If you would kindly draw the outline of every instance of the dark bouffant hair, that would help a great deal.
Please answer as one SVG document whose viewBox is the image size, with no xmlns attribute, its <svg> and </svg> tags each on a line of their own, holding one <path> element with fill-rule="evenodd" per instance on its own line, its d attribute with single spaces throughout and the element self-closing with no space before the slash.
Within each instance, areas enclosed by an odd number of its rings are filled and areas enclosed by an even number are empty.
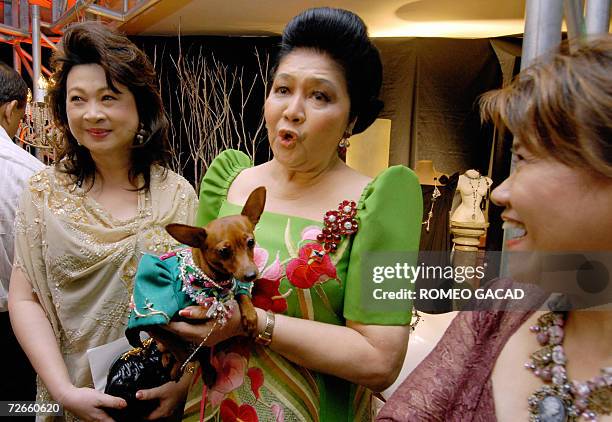
<svg viewBox="0 0 612 422">
<path fill-rule="evenodd" d="M 549 156 L 573 168 L 578 168 L 612 179 L 612 35 L 606 35 L 589 41 L 575 51 L 569 51 L 567 43 L 562 46 L 561 52 L 552 57 L 548 56 L 518 74 L 514 81 L 507 87 L 484 94 L 480 101 L 483 120 L 490 119 L 500 128 L 508 128 L 529 151 L 540 156 Z"/>
<path fill-rule="evenodd" d="M 346 81 L 351 105 L 350 112 L 350 119 L 357 118 L 353 133 L 356 134 L 362 132 L 370 126 L 377 117 L 383 106 L 383 102 L 378 97 L 382 82 L 382 65 L 379 52 L 368 37 L 367 28 L 361 18 L 349 11 L 341 9 L 322 7 L 307 10 L 295 17 L 288 23 L 283 32 L 280 51 L 274 72 L 282 60 L 295 49 L 304 48 L 312 49 L 328 55 L 340 65 L 343 70 Z"/>
<path fill-rule="evenodd" d="M 0 106 L 11 101 L 18 100 L 18 108 L 22 108 L 26 105 L 28 88 L 23 78 L 15 70 L 4 63 L 0 61 Z"/>
<path fill-rule="evenodd" d="M 168 131 L 169 125 L 158 88 L 158 82 L 155 71 L 147 56 L 126 37 L 99 23 L 89 21 L 72 25 L 63 34 L 59 47 L 52 58 L 53 74 L 49 94 L 50 102 L 55 123 L 64 135 L 64 143 L 55 159 L 57 168 L 75 176 L 81 184 L 86 179 L 94 181 L 95 175 L 95 164 L 89 151 L 84 147 L 79 145 L 69 129 L 66 109 L 67 79 L 69 73 L 74 66 L 85 64 L 98 64 L 104 69 L 110 90 L 118 92 L 115 82 L 126 86 L 135 98 L 140 123 L 146 133 L 143 146 L 134 146 L 131 152 L 131 166 L 129 177 L 133 183 L 141 173 L 144 178 L 144 184 L 137 189 L 148 189 L 150 184 L 150 168 L 154 163 L 166 167 L 168 160 Z"/>
</svg>

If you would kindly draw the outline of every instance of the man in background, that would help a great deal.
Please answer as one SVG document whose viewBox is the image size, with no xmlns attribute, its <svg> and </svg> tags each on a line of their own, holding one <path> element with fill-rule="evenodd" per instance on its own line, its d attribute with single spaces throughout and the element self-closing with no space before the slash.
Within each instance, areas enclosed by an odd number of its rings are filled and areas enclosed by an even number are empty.
<svg viewBox="0 0 612 422">
<path fill-rule="evenodd" d="M 0 223 L 0 327 L 3 346 L 3 373 L 0 377 L 0 400 L 22 400 L 34 401 L 36 396 L 35 373 L 12 332 L 8 311 L 8 293 L 14 253 L 14 226 L 15 216 L 22 190 L 27 186 L 28 180 L 33 174 L 44 167 L 43 163 L 14 143 L 13 139 L 24 115 L 28 89 L 26 83 L 14 69 L 0 62 Z"/>
</svg>

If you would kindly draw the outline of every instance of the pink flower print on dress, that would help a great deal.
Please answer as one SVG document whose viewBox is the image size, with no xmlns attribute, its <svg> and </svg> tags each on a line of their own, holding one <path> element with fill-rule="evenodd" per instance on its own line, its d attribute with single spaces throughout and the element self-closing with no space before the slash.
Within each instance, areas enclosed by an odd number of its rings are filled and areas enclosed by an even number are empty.
<svg viewBox="0 0 612 422">
<path fill-rule="evenodd" d="M 284 416 L 284 410 L 282 406 L 277 403 L 273 403 L 271 406 L 272 413 L 274 414 L 275 418 L 275 422 L 283 422 L 285 421 Z"/>
<path fill-rule="evenodd" d="M 279 292 L 280 282 L 284 275 L 283 266 L 281 265 L 278 252 L 274 261 L 269 267 L 264 269 L 268 255 L 267 251 L 261 248 L 257 248 L 255 250 L 262 249 L 256 256 L 262 259 L 265 255 L 266 261 L 255 261 L 258 266 L 261 275 L 259 279 L 255 281 L 252 293 L 252 301 L 255 306 L 266 310 L 270 310 L 276 313 L 284 313 L 287 309 L 287 305 L 286 296 L 292 292 L 290 291 L 283 295 Z M 260 262 L 264 262 L 262 266 Z"/>
<path fill-rule="evenodd" d="M 232 352 L 227 353 L 220 352 L 212 357 L 211 362 L 216 371 L 217 375 L 216 381 L 210 390 L 209 397 L 211 405 L 215 406 L 219 405 L 226 395 L 238 388 L 243 384 L 247 365 L 247 360 L 240 354 Z"/>
<path fill-rule="evenodd" d="M 322 229 L 316 226 L 308 226 L 302 230 L 301 237 L 302 240 L 306 240 L 317 241 L 317 239 L 318 235 L 322 233 Z"/>
</svg>

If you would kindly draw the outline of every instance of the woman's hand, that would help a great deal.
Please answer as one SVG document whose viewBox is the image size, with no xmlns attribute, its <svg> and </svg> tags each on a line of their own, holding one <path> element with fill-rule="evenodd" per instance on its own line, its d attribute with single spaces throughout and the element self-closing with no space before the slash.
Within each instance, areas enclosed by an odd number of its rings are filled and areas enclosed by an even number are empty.
<svg viewBox="0 0 612 422">
<path fill-rule="evenodd" d="M 66 392 L 57 399 L 64 407 L 67 410 L 84 421 L 109 422 L 113 422 L 113 420 L 102 408 L 109 408 L 122 409 L 127 406 L 127 402 L 121 398 L 102 393 L 92 388 L 79 388 L 72 386 L 66 390 Z"/>
<path fill-rule="evenodd" d="M 198 345 L 204 341 L 203 346 L 213 346 L 229 338 L 245 334 L 241 322 L 241 316 L 238 304 L 234 301 L 230 301 L 227 305 L 231 311 L 231 316 L 224 326 L 214 320 L 207 319 L 206 315 L 208 308 L 200 306 L 190 306 L 179 311 L 179 315 L 193 322 L 172 322 L 162 327 L 187 341 Z"/>
<path fill-rule="evenodd" d="M 17 267 L 13 267 L 13 271 L 10 284 L 9 303 L 9 311 L 14 331 L 22 347 L 53 398 L 59 402 L 69 411 L 85 421 L 97 421 L 112 422 L 112 419 L 102 408 L 112 408 L 121 409 L 126 407 L 128 403 L 124 399 L 105 394 L 90 388 L 78 388 L 73 385 L 70 378 L 51 325 L 32 288 L 24 273 Z"/>
<path fill-rule="evenodd" d="M 171 381 L 155 388 L 136 391 L 136 398 L 139 400 L 150 400 L 159 399 L 159 406 L 148 415 L 146 419 L 151 420 L 168 417 L 174 414 L 178 407 L 184 404 L 191 379 L 191 374 L 186 373 L 178 382 Z"/>
</svg>

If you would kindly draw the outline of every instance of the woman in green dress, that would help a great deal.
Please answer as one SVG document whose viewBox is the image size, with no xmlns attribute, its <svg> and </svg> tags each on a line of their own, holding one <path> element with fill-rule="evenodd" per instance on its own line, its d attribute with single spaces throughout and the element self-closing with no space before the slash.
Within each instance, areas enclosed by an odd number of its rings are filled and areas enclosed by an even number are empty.
<svg viewBox="0 0 612 422">
<path fill-rule="evenodd" d="M 320 8 L 308 10 L 293 19 L 284 30 L 279 58 L 265 106 L 265 118 L 273 160 L 255 167 L 244 153 L 231 150 L 221 153 L 208 169 L 201 186 L 198 225 L 204 225 L 217 217 L 239 213 L 251 190 L 262 185 L 267 189 L 267 204 L 256 230 L 256 258 L 260 267 L 260 278 L 253 289 L 253 302 L 257 308 L 259 335 L 255 343 L 247 342 L 248 347 L 217 348 L 212 363 L 217 370 L 217 381 L 206 393 L 206 418 L 225 421 L 346 421 L 371 420 L 370 401 L 372 391 L 382 391 L 394 381 L 402 367 L 408 339 L 412 304 L 408 298 L 382 299 L 385 290 L 410 290 L 410 280 L 396 280 L 394 285 L 373 282 L 371 268 L 378 252 L 393 252 L 407 263 L 416 263 L 422 213 L 421 193 L 417 177 L 406 167 L 394 165 L 373 180 L 349 168 L 340 157 L 351 134 L 362 132 L 374 121 L 383 105 L 378 96 L 381 87 L 382 67 L 378 51 L 369 40 L 364 22 L 350 11 Z M 171 322 L 169 329 L 197 345 L 210 333 L 214 323 L 194 324 Z M 222 329 L 215 328 L 204 344 L 214 345 L 229 338 L 243 335 L 238 312 Z M 199 420 L 202 387 L 192 390 L 192 406 L 187 407 L 186 418 Z M 188 318 L 203 318 L 206 309 L 192 306 L 180 312 Z"/>
</svg>

